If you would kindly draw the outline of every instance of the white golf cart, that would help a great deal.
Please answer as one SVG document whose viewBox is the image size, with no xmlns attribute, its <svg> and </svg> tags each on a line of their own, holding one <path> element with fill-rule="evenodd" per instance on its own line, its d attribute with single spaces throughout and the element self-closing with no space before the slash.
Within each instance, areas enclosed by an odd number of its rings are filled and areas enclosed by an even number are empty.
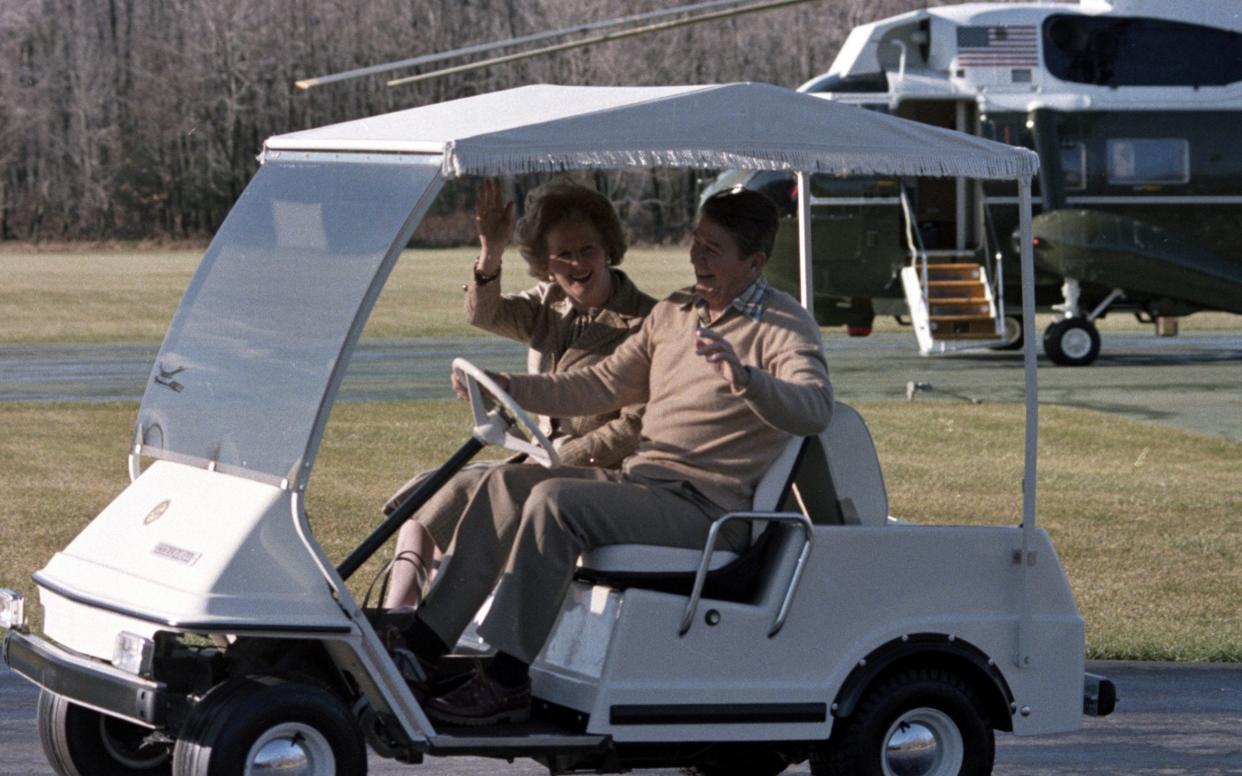
<svg viewBox="0 0 1242 776">
<path fill-rule="evenodd" d="M 549 170 L 649 166 L 778 169 L 844 174 L 949 175 L 1014 179 L 1029 226 L 1030 181 L 1038 166 L 1033 153 L 763 85 L 643 88 L 525 87 L 270 139 L 258 172 L 216 235 L 174 318 L 143 397 L 130 459 L 132 484 L 35 577 L 45 613 L 42 637 L 25 629 L 18 600 L 8 593 L 4 660 L 43 689 L 38 712 L 43 746 L 58 774 L 364 774 L 368 749 L 410 763 L 453 754 L 535 758 L 555 773 L 689 766 L 704 774 L 772 774 L 808 758 L 814 774 L 987 774 L 992 769 L 994 729 L 1024 735 L 1075 730 L 1085 714 L 1108 714 L 1114 701 L 1110 682 L 1084 674 L 1084 628 L 1055 550 L 1034 523 L 1035 345 L 1027 339 L 1028 439 L 1022 526 L 932 528 L 891 519 L 876 453 L 861 417 L 841 404 L 823 436 L 795 441 L 768 471 L 750 512 L 720 518 L 753 523 L 754 546 L 739 556 L 711 551 L 718 523 L 704 552 L 637 546 L 603 547 L 588 557 L 533 674 L 536 712 L 530 724 L 449 730 L 429 722 L 345 581 L 437 486 L 485 443 L 510 444 L 510 424 L 530 424 L 506 396 L 474 401 L 476 427 L 461 451 L 337 567 L 310 534 L 302 501 L 327 418 L 352 350 L 387 274 L 446 178 Z M 1032 275 L 1028 231 L 1023 242 L 1024 281 Z M 471 379 L 472 391 L 499 393 L 484 379 Z M 1027 329 L 1034 331 L 1030 296 L 1024 300 Z M 811 298 L 806 259 L 803 298 Z"/>
</svg>

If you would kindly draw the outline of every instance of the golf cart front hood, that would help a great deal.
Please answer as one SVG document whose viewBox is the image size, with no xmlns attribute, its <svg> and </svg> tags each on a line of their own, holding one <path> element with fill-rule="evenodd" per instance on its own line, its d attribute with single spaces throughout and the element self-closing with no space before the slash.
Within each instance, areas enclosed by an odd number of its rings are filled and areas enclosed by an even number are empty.
<svg viewBox="0 0 1242 776">
<path fill-rule="evenodd" d="M 292 492 L 248 479 L 158 460 L 121 494 L 36 576 L 45 610 L 44 632 L 77 652 L 108 658 L 119 629 L 146 635 L 162 629 L 219 633 L 288 632 L 349 633 L 352 627 L 334 594 L 316 556 L 304 548 L 305 523 Z"/>
</svg>

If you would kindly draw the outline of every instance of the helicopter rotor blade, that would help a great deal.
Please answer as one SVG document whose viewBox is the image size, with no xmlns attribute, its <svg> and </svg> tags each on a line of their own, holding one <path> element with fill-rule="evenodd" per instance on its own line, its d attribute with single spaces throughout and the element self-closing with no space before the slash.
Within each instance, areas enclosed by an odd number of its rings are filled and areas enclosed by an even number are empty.
<svg viewBox="0 0 1242 776">
<path fill-rule="evenodd" d="M 606 33 L 569 42 L 487 59 L 387 81 L 387 86 L 393 87 L 432 79 L 557 52 L 629 38 L 694 24 L 811 2 L 818 0 L 770 0 L 723 11 L 711 12 L 684 19 L 658 23 L 628 30 Z"/>
<path fill-rule="evenodd" d="M 298 89 L 305 90 L 337 82 L 389 72 L 396 70 L 439 62 L 450 59 L 535 43 L 576 34 L 643 22 L 681 13 L 690 13 L 730 5 L 736 5 L 743 0 L 706 0 L 699 2 L 662 10 L 592 22 L 569 27 L 468 46 L 446 51 L 344 71 L 338 73 L 298 80 L 294 83 Z"/>
</svg>

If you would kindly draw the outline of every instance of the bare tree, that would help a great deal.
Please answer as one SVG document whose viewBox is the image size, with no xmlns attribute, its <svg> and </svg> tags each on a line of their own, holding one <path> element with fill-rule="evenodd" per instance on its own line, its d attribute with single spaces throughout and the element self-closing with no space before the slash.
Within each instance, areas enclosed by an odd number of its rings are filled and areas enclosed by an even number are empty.
<svg viewBox="0 0 1242 776">
<path fill-rule="evenodd" d="M 389 90 L 378 76 L 302 93 L 291 86 L 296 79 L 616 16 L 618 5 L 602 0 L 218 0 L 8 0 L 0 3 L 0 240 L 184 237 L 209 234 L 217 227 L 257 166 L 255 155 L 272 134 L 529 83 L 657 84 L 754 80 L 794 86 L 826 67 L 853 25 L 927 4 L 916 0 L 836 0 L 661 32 Z M 643 239 L 679 234 L 693 214 L 697 177 L 693 172 L 599 174 L 596 183 L 619 202 Z M 449 187 L 437 208 L 444 215 L 469 206 L 469 187 Z M 632 0 L 626 14 L 669 7 L 672 0 Z"/>
</svg>

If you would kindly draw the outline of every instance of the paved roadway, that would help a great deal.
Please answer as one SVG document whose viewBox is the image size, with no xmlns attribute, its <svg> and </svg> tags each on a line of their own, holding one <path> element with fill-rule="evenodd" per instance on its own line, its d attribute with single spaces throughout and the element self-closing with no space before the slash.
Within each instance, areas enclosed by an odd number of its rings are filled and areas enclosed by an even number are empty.
<svg viewBox="0 0 1242 776">
<path fill-rule="evenodd" d="M 1085 368 L 1054 367 L 1041 357 L 1040 402 L 1073 405 L 1242 440 L 1242 331 L 1160 338 L 1140 333 L 1106 333 L 1103 354 L 1095 365 Z M 905 397 L 908 382 L 929 383 L 933 390 L 917 394 L 916 400 L 958 399 L 954 395 L 993 401 L 1019 401 L 1024 397 L 1020 354 L 983 351 L 921 359 L 914 351 L 913 336 L 898 331 L 855 340 L 833 333 L 826 342 L 834 384 L 844 401 Z M 158 346 L 150 343 L 135 344 L 0 346 L 0 401 L 137 400 L 140 396 Z M 462 337 L 363 342 L 355 354 L 340 394 L 344 401 L 450 397 L 447 376 L 452 357 L 465 355 L 488 369 L 524 369 L 524 350 L 518 345 L 494 338 Z"/>
<path fill-rule="evenodd" d="M 1219 776 L 1242 774 L 1242 665 L 1213 665 L 1106 662 L 1089 664 L 1089 670 L 1109 676 L 1117 683 L 1120 698 L 1117 712 L 1107 718 L 1087 719 L 1083 730 L 1072 734 L 1027 738 L 999 735 L 995 773 L 1001 776 Z M 42 756 L 34 721 L 36 688 L 4 668 L 0 671 L 0 776 L 39 776 L 52 773 Z M 513 763 L 475 758 L 429 759 L 418 768 L 371 757 L 371 773 L 380 776 L 415 774 L 434 776 L 538 776 L 548 771 L 528 759 Z M 788 769 L 790 776 L 804 776 L 810 772 L 805 763 Z M 673 776 L 677 770 L 642 771 L 654 776 Z"/>
</svg>

